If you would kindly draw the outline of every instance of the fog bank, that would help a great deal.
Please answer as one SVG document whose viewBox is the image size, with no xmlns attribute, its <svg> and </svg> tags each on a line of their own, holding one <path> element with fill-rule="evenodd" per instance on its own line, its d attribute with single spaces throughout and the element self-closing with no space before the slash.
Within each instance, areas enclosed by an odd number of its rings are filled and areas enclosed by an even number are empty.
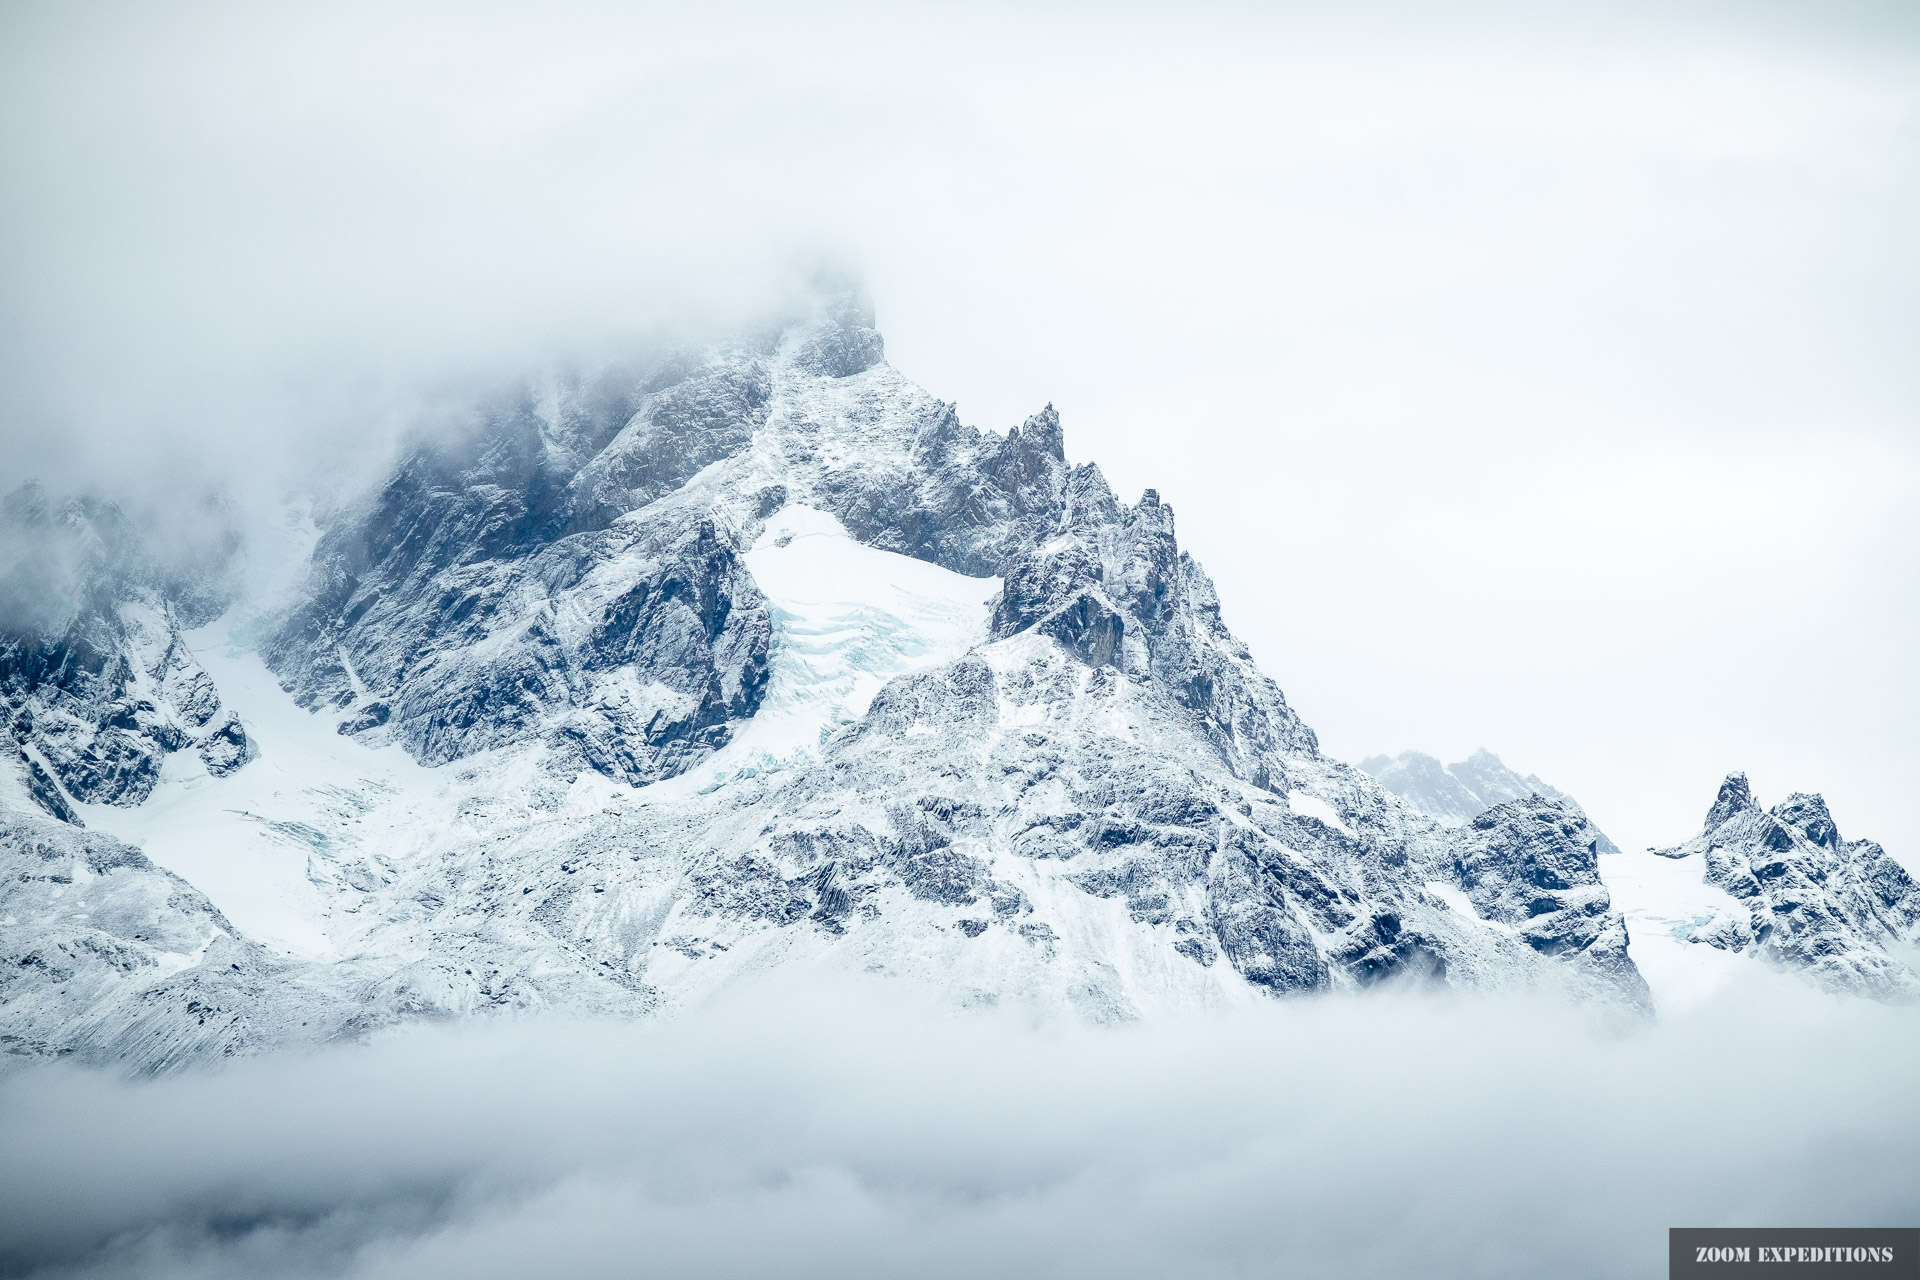
<svg viewBox="0 0 1920 1280">
<path fill-rule="evenodd" d="M 1095 1031 L 901 1008 L 897 988 L 820 991 L 777 982 L 664 1026 L 630 1027 L 528 1020 L 419 1031 L 310 1058 L 257 1061 L 149 1084 L 47 1066 L 0 1080 L 0 1274 L 57 1276 L 1160 1276 L 1612 1276 L 1656 1271 L 1669 1225 L 1898 1225 L 1920 1214 L 1920 1107 L 1910 1087 L 1920 1028 L 1910 1011 L 1737 989 L 1695 1014 L 1622 1035 L 1552 1006 L 1409 996 L 1281 1003 L 1246 1014 Z"/>
</svg>

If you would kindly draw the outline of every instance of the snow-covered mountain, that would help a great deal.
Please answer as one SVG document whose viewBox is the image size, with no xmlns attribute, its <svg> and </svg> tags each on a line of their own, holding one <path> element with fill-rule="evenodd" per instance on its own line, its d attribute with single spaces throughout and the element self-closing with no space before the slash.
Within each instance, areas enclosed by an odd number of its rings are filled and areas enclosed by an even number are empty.
<svg viewBox="0 0 1920 1280">
<path fill-rule="evenodd" d="M 1102 1021 L 1396 981 L 1545 989 L 1631 1011 L 1650 1005 L 1622 917 L 1600 875 L 1602 838 L 1572 802 L 1529 778 L 1496 803 L 1439 820 L 1331 757 L 1227 628 L 1211 581 L 1176 541 L 1173 512 L 1153 491 L 1122 504 L 1092 464 L 1071 465 L 1051 407 L 1003 436 L 975 430 L 888 365 L 865 306 L 841 296 L 792 323 L 660 360 L 540 380 L 415 446 L 372 494 L 287 535 L 303 566 L 289 602 L 227 598 L 152 573 L 81 573 L 87 601 L 34 631 L 9 625 L 0 677 L 14 762 L 0 777 L 0 1028 L 14 1049 L 162 1066 L 427 1018 L 541 1006 L 636 1017 L 668 1012 L 779 965 L 890 974 L 966 1005 L 1016 1002 Z"/>
<path fill-rule="evenodd" d="M 1573 798 L 1534 775 L 1521 775 L 1483 747 L 1463 761 L 1444 766 L 1436 757 L 1411 750 L 1394 757 L 1379 755 L 1362 761 L 1360 767 L 1381 785 L 1426 814 L 1448 825 L 1462 825 L 1497 805 L 1536 794 L 1560 801 L 1583 813 Z M 1599 853 L 1619 853 L 1619 848 L 1595 826 Z"/>
<path fill-rule="evenodd" d="M 1705 908 L 1687 923 L 1686 941 L 1734 953 L 1751 953 L 1778 967 L 1805 974 L 1829 989 L 1884 998 L 1920 996 L 1920 978 L 1909 965 L 1920 940 L 1920 885 L 1873 840 L 1843 840 L 1820 795 L 1796 792 L 1769 810 L 1759 807 L 1742 772 L 1725 779 L 1699 835 L 1676 847 L 1653 851 L 1663 858 L 1680 860 L 1709 893 Z"/>
</svg>

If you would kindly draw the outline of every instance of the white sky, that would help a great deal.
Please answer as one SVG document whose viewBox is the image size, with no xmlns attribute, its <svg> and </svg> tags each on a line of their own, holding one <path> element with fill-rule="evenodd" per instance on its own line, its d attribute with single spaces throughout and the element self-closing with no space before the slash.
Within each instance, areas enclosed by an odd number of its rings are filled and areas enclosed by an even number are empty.
<svg viewBox="0 0 1920 1280">
<path fill-rule="evenodd" d="M 1221 589 L 1227 617 L 1337 756 L 1420 747 L 1452 760 L 1483 744 L 1574 793 L 1623 845 L 1675 842 L 1694 832 L 1724 771 L 1744 767 L 1769 803 L 1795 788 L 1825 792 L 1842 828 L 1920 863 L 1916 567 L 1920 560 L 1920 18 L 1909 4 L 1555 6 L 1341 5 L 1338 20 L 1283 6 L 555 7 L 8 6 L 0 18 L 0 373 L 7 387 L 0 472 L 129 480 L 223 468 L 274 475 L 341 448 L 373 451 L 420 388 L 575 345 L 605 345 L 668 316 L 733 313 L 823 254 L 865 271 L 895 363 L 978 425 L 1004 430 L 1049 400 L 1061 408 L 1071 457 L 1097 460 L 1125 498 L 1156 486 Z"/>
</svg>

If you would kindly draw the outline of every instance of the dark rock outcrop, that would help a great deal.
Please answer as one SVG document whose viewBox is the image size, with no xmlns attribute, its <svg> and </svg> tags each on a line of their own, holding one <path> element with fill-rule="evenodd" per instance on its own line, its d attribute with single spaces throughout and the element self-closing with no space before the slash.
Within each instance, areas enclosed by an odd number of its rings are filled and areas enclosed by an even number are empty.
<svg viewBox="0 0 1920 1280">
<path fill-rule="evenodd" d="M 151 793 L 165 756 L 190 745 L 221 707 L 219 693 L 186 646 L 181 633 L 219 616 L 233 595 L 238 540 L 215 507 L 204 512 L 209 535 L 166 560 L 152 554 L 141 531 L 111 503 L 92 498 L 56 503 L 41 486 L 29 482 L 0 501 L 0 738 L 0 748 L 32 749 L 69 796 L 84 802 L 137 805 Z M 35 791 L 42 805 L 61 817 L 65 801 L 44 786 Z"/>
<path fill-rule="evenodd" d="M 1537 952 L 1573 959 L 1645 995 L 1645 986 L 1628 955 L 1628 931 L 1599 875 L 1599 835 L 1576 805 L 1537 795 L 1497 805 L 1475 817 L 1464 829 L 1454 851 L 1455 878 L 1482 918 L 1510 926 Z"/>
</svg>

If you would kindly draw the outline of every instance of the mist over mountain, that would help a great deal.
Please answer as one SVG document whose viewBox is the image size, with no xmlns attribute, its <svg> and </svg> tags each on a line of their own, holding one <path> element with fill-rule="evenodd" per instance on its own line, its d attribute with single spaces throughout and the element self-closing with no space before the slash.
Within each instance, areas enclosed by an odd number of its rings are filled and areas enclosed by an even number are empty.
<svg viewBox="0 0 1920 1280">
<path fill-rule="evenodd" d="M 1154 491 L 1123 505 L 1092 464 L 1070 465 L 1050 407 L 1004 437 L 976 431 L 893 370 L 859 296 L 828 293 L 788 325 L 588 378 L 548 380 L 480 407 L 465 430 L 411 445 L 385 483 L 312 523 L 301 586 L 271 615 L 242 602 L 210 621 L 192 593 L 144 578 L 98 584 L 99 604 L 58 636 L 9 646 L 9 729 L 27 801 L 9 835 L 17 887 L 10 1019 L 16 1048 L 161 1069 L 416 1020 L 532 1007 L 641 1016 L 681 1010 L 771 965 L 894 973 L 963 1007 L 1017 1002 L 1102 1023 L 1286 994 L 1400 983 L 1550 990 L 1644 1014 L 1651 1002 L 1597 869 L 1598 836 L 1565 800 L 1533 794 L 1456 833 L 1399 804 L 1361 772 L 1332 760 L 1223 623 L 1218 598 Z"/>
<path fill-rule="evenodd" d="M 873 5 L 148 7 L 94 2 L 0 11 L 0 20 L 0 972 L 0 1275 L 1616 1274 L 1656 1270 L 1668 1225 L 1914 1221 L 1912 1033 L 1920 996 L 1920 807 L 1915 381 L 1920 27 L 1902 6 L 1302 6 Z"/>
<path fill-rule="evenodd" d="M 20 490 L 8 507 L 21 527 L 88 551 L 86 605 L 8 635 L 3 675 L 11 750 L 8 1037 L 15 1050 L 160 1070 L 430 1019 L 539 1009 L 645 1018 L 679 1013 L 771 967 L 890 974 L 962 1008 L 1010 1004 L 1105 1023 L 1385 984 L 1556 993 L 1635 1016 L 1657 1009 L 1605 871 L 1612 847 L 1569 797 L 1482 754 L 1410 786 L 1422 756 L 1370 762 L 1420 808 L 1332 757 L 1226 626 L 1213 583 L 1175 538 L 1173 512 L 1152 489 L 1127 506 L 1092 463 L 1069 464 L 1060 419 L 1050 406 L 1004 437 L 975 430 L 888 365 L 870 307 L 858 293 L 824 292 L 787 322 L 589 374 L 551 375 L 479 402 L 460 426 L 414 437 L 382 483 L 326 510 L 295 506 L 273 601 L 242 598 L 236 573 L 168 577 L 111 509 Z M 1915 922 L 1878 846 L 1837 847 L 1835 868 L 1798 883 L 1815 913 L 1882 912 L 1874 931 L 1849 933 L 1857 972 L 1900 975 Z M 1684 945 L 1675 991 L 1698 982 L 1718 934 L 1670 926 L 1635 875 L 1633 908 Z M 1760 950 L 1773 964 L 1824 971 L 1826 947 Z M 1858 863 L 1876 906 L 1858 907 L 1837 873 Z M 1896 998 L 1908 988 L 1889 976 L 1850 988 Z"/>
<path fill-rule="evenodd" d="M 1455 825 L 1476 817 L 1503 802 L 1538 794 L 1579 806 L 1571 798 L 1534 775 L 1520 775 L 1483 747 L 1465 760 L 1444 766 L 1434 757 L 1415 751 L 1402 752 L 1398 757 L 1376 756 L 1360 761 L 1360 766 L 1388 789 L 1431 816 Z M 1604 853 L 1620 853 L 1620 849 L 1600 833 L 1597 851 Z"/>
</svg>

